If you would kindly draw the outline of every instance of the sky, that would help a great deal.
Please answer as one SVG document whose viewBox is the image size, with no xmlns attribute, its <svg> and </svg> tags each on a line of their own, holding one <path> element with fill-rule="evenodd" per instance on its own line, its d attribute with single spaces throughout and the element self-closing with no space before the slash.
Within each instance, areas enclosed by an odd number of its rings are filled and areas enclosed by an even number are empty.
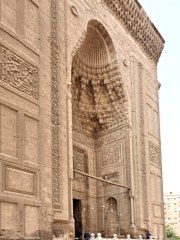
<svg viewBox="0 0 180 240">
<path fill-rule="evenodd" d="M 163 184 L 164 192 L 172 192 L 180 195 L 180 124 L 180 56 L 180 0 L 139 0 L 139 2 L 142 6 L 149 17 L 165 40 L 165 45 L 161 56 L 158 65 L 158 80 L 161 84 L 161 87 L 159 91 L 160 109 L 161 139 L 162 162 L 163 172 Z"/>
</svg>

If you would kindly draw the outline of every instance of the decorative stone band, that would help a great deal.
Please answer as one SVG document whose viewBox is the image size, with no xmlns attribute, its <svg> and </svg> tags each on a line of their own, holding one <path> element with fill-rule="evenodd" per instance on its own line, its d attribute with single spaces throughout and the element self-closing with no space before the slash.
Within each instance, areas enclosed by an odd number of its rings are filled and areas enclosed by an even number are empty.
<svg viewBox="0 0 180 240">
<path fill-rule="evenodd" d="M 115 129 L 112 130 L 114 131 L 110 131 L 105 134 L 104 134 L 99 137 L 95 139 L 95 144 L 96 148 L 100 148 L 106 145 L 109 145 L 111 143 L 129 135 L 130 130 L 131 126 L 128 124 L 126 125 L 125 125 Z"/>
<path fill-rule="evenodd" d="M 112 12 L 125 27 L 136 41 L 139 42 L 139 43 L 152 60 L 156 63 L 158 62 L 160 56 L 164 46 L 165 41 L 151 21 L 137 0 L 104 0 L 104 1 L 107 5 L 112 11 Z"/>
<path fill-rule="evenodd" d="M 38 91 L 37 87 L 38 83 L 38 69 L 31 65 L 27 62 L 12 52 L 5 48 L 1 46 L 0 47 L 0 81 L 1 81 L 14 88 L 36 99 L 38 98 Z"/>
<path fill-rule="evenodd" d="M 146 152 L 145 147 L 146 149 L 145 142 L 145 128 L 144 109 L 144 95 L 143 76 L 143 65 L 139 62 L 139 84 L 139 108 L 140 120 L 139 124 L 140 128 L 140 133 L 141 149 L 141 153 L 142 171 L 142 179 L 143 183 L 144 205 L 144 210 L 145 222 L 148 222 L 149 215 L 148 210 L 148 203 L 147 184 L 147 175 L 146 156 Z"/>
<path fill-rule="evenodd" d="M 57 0 L 51 0 L 51 102 L 52 110 L 51 114 L 52 130 L 52 168 L 53 176 L 52 185 L 53 193 L 53 207 L 56 208 L 60 208 L 60 169 L 59 150 L 59 84 L 58 69 L 59 59 L 58 61 L 59 54 L 58 56 L 59 49 L 58 45 L 57 26 L 57 8 L 58 10 L 57 4 Z"/>
</svg>

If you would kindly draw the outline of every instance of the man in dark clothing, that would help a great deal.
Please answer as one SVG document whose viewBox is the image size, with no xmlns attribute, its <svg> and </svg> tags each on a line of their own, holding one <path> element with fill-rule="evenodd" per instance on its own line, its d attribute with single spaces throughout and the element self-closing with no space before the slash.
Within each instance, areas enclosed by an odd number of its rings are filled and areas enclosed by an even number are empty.
<svg viewBox="0 0 180 240">
<path fill-rule="evenodd" d="M 149 239 L 151 235 L 149 231 L 146 231 L 146 239 Z"/>
<path fill-rule="evenodd" d="M 89 240 L 90 236 L 88 232 L 84 231 L 84 238 L 85 240 Z"/>
</svg>

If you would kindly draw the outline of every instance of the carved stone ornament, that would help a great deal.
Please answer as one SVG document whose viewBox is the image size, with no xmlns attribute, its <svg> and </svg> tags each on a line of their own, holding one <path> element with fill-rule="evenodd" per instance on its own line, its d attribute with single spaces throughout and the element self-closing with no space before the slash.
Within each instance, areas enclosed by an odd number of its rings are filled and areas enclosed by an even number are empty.
<svg viewBox="0 0 180 240">
<path fill-rule="evenodd" d="M 148 203 L 147 186 L 147 177 L 146 175 L 147 171 L 146 160 L 146 156 L 145 151 L 146 153 L 145 146 L 145 138 L 144 134 L 145 130 L 144 123 L 145 122 L 144 117 L 144 99 L 143 82 L 143 67 L 141 63 L 139 61 L 139 104 L 140 120 L 140 124 L 141 142 L 141 152 L 142 170 L 142 177 L 144 192 L 143 190 L 144 196 L 144 207 L 145 221 L 148 221 L 148 215 L 149 217 L 148 210 Z"/>
<path fill-rule="evenodd" d="M 150 142 L 149 143 L 149 155 L 150 161 L 160 166 L 160 149 L 159 147 L 155 145 Z"/>
<path fill-rule="evenodd" d="M 81 36 L 78 40 L 75 46 L 72 51 L 71 56 L 72 54 L 72 59 L 76 54 L 77 52 L 80 48 L 86 36 L 86 31 L 83 31 Z"/>
<path fill-rule="evenodd" d="M 127 68 L 128 64 L 128 63 L 126 59 L 124 59 L 123 62 L 124 66 L 126 66 Z"/>
<path fill-rule="evenodd" d="M 54 229 L 53 233 L 57 239 L 59 237 L 64 237 L 64 231 L 62 229 L 58 228 L 59 229 Z"/>
<path fill-rule="evenodd" d="M 124 88 L 123 83 L 116 64 L 113 66 L 108 66 L 100 68 L 89 68 L 84 66 L 77 56 L 73 62 L 72 88 L 73 96 L 73 125 L 76 129 L 80 128 L 79 129 L 91 135 L 102 133 L 109 129 L 113 127 L 117 127 L 123 124 L 127 123 L 127 117 L 128 113 L 127 108 L 127 100 L 124 92 Z"/>
<path fill-rule="evenodd" d="M 121 138 L 124 137 L 129 134 L 129 132 L 130 126 L 128 125 L 121 127 L 112 132 L 106 134 L 96 139 L 95 140 L 95 146 L 98 148 L 103 147 L 101 146 L 107 145 L 112 142 Z"/>
<path fill-rule="evenodd" d="M 125 27 L 136 41 L 139 42 L 139 43 L 152 60 L 157 63 L 158 61 L 164 46 L 164 40 L 144 11 L 143 11 L 141 6 L 137 0 L 104 0 L 104 1 L 109 8 L 110 8 L 112 12 L 117 18 Z"/>
<path fill-rule="evenodd" d="M 72 11 L 73 15 L 78 16 L 78 11 L 76 7 L 75 6 L 71 6 L 71 13 Z"/>
<path fill-rule="evenodd" d="M 38 98 L 38 91 L 37 87 L 38 83 L 37 84 L 38 74 L 38 69 L 28 63 L 21 58 L 17 56 L 17 55 L 3 47 L 0 47 L 0 63 L 2 70 L 1 72 L 0 70 L 0 80 L 4 82 L 10 86 L 15 88 L 24 93 L 36 99 Z"/>
<path fill-rule="evenodd" d="M 83 134 L 83 133 L 78 131 L 74 129 L 73 130 L 73 140 L 84 144 L 86 145 L 94 148 L 94 139 L 87 135 Z"/>
<path fill-rule="evenodd" d="M 92 22 L 88 25 L 86 37 L 73 59 L 72 68 L 72 98 L 73 124 L 74 128 L 87 133 L 93 136 L 104 133 L 113 128 L 115 128 L 125 124 L 128 122 L 128 114 L 127 97 L 124 83 L 120 73 L 119 67 L 116 59 L 114 46 L 105 28 L 104 29 L 98 21 Z"/>
<path fill-rule="evenodd" d="M 99 164 L 99 169 L 107 168 L 109 167 L 123 162 L 123 149 L 122 144 L 121 142 L 117 142 L 116 144 L 109 145 L 105 148 L 97 150 L 97 160 Z"/>
<path fill-rule="evenodd" d="M 52 111 L 51 115 L 52 127 L 52 161 L 53 181 L 52 179 L 53 185 L 53 206 L 55 207 L 59 206 L 60 202 L 60 170 L 59 149 L 59 90 L 58 63 L 59 63 L 58 58 L 59 47 L 58 46 L 57 25 L 57 0 L 51 0 L 51 83 L 52 81 L 51 88 L 51 101 Z"/>
</svg>

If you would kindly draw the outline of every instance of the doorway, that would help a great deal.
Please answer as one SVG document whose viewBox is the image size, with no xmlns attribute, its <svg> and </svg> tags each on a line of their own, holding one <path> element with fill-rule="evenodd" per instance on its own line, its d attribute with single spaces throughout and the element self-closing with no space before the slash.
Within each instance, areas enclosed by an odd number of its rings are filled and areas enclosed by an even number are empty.
<svg viewBox="0 0 180 240">
<path fill-rule="evenodd" d="M 81 200 L 75 199 L 73 199 L 73 213 L 75 224 L 75 238 L 82 239 L 82 216 L 81 212 L 82 214 Z"/>
</svg>

